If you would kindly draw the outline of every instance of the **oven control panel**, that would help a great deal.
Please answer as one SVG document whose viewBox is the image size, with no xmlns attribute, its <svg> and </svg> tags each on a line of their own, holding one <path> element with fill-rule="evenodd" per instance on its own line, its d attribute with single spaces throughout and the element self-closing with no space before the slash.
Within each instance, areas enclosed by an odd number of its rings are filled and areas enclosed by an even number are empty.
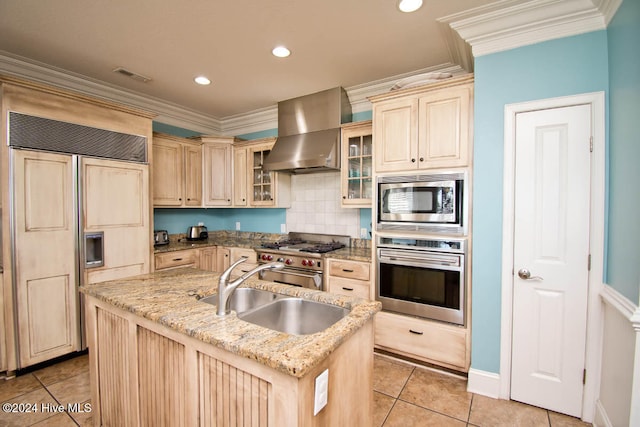
<svg viewBox="0 0 640 427">
<path fill-rule="evenodd" d="M 465 253 L 466 249 L 466 239 L 422 239 L 393 237 L 386 237 L 378 236 L 378 247 L 391 247 L 413 249 L 423 249 L 437 251 L 456 253 Z"/>
</svg>

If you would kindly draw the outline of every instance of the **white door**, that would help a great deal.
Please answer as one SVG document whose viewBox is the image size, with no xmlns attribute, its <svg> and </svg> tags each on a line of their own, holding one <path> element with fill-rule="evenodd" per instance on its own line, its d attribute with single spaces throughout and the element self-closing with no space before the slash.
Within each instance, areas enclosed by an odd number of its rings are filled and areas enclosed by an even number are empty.
<svg viewBox="0 0 640 427">
<path fill-rule="evenodd" d="M 515 170 L 513 316 L 511 399 L 579 417 L 582 412 L 587 310 L 590 201 L 590 166 L 591 108 L 588 104 L 516 114 Z"/>
<path fill-rule="evenodd" d="M 14 162 L 15 269 L 19 347 L 19 362 L 21 368 L 72 352 L 80 349 L 78 313 L 78 295 L 76 286 L 76 225 L 74 215 L 74 170 L 71 156 L 20 150 L 12 150 Z"/>
</svg>

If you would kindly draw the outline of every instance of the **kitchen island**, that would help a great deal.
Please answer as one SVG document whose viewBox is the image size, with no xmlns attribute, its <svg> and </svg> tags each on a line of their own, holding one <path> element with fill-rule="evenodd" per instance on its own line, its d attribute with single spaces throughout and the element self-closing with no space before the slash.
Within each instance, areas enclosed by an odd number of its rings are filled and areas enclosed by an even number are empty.
<svg viewBox="0 0 640 427">
<path fill-rule="evenodd" d="M 95 425 L 244 425 L 279 426 L 372 425 L 373 318 L 381 306 L 376 302 L 273 283 L 251 278 L 242 285 L 350 308 L 350 314 L 320 333 L 308 335 L 289 335 L 242 321 L 234 314 L 217 318 L 214 306 L 198 300 L 216 291 L 219 274 L 195 269 L 186 268 L 165 271 L 83 287 L 91 377 L 92 401 Z M 314 416 L 314 397 L 317 377 L 328 369 L 327 405 Z"/>
</svg>

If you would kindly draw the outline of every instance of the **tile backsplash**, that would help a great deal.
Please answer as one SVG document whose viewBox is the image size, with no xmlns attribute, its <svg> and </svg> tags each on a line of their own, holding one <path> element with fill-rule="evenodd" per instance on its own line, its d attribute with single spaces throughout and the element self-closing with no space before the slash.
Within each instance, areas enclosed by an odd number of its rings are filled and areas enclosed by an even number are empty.
<svg viewBox="0 0 640 427">
<path fill-rule="evenodd" d="M 286 224 L 288 232 L 300 232 L 345 235 L 355 238 L 359 238 L 360 216 L 360 209 L 343 209 L 340 205 L 341 192 L 340 187 L 340 172 L 324 172 L 310 174 L 292 175 L 291 190 L 292 203 L 290 208 L 286 210 Z"/>
</svg>

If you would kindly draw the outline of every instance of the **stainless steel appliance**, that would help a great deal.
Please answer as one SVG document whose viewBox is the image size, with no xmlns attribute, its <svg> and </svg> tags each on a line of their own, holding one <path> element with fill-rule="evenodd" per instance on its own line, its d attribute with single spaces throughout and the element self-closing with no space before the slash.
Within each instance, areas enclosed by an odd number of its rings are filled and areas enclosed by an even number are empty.
<svg viewBox="0 0 640 427">
<path fill-rule="evenodd" d="M 346 92 L 341 86 L 312 94 L 284 101 L 278 102 L 278 137 L 274 146 L 264 161 L 263 168 L 268 171 L 282 171 L 296 173 L 305 173 L 340 170 L 340 156 L 341 124 L 351 121 L 352 109 Z"/>
<path fill-rule="evenodd" d="M 167 230 L 154 230 L 154 246 L 159 246 L 169 244 L 170 242 Z"/>
<path fill-rule="evenodd" d="M 377 230 L 438 231 L 445 231 L 449 233 L 460 233 L 464 231 L 466 207 L 463 199 L 465 192 L 465 173 L 459 173 L 412 175 L 405 175 L 379 176 L 377 180 Z"/>
<path fill-rule="evenodd" d="M 275 242 L 265 243 L 261 249 L 257 249 L 259 263 L 266 263 L 276 261 L 285 263 L 285 268 L 279 271 L 262 271 L 260 277 L 265 280 L 313 289 L 326 290 L 323 277 L 324 254 L 337 250 L 349 245 L 350 241 L 349 236 L 327 235 L 308 233 L 289 233 L 288 238 Z"/>
<path fill-rule="evenodd" d="M 378 236 L 377 263 L 376 299 L 381 301 L 383 310 L 461 325 L 465 325 L 465 308 L 466 302 L 465 269 L 466 239 L 423 239 L 388 237 Z"/>
<path fill-rule="evenodd" d="M 208 239 L 208 234 L 207 227 L 199 225 L 200 226 L 191 226 L 188 228 L 186 236 L 187 240 L 204 240 Z"/>
</svg>

